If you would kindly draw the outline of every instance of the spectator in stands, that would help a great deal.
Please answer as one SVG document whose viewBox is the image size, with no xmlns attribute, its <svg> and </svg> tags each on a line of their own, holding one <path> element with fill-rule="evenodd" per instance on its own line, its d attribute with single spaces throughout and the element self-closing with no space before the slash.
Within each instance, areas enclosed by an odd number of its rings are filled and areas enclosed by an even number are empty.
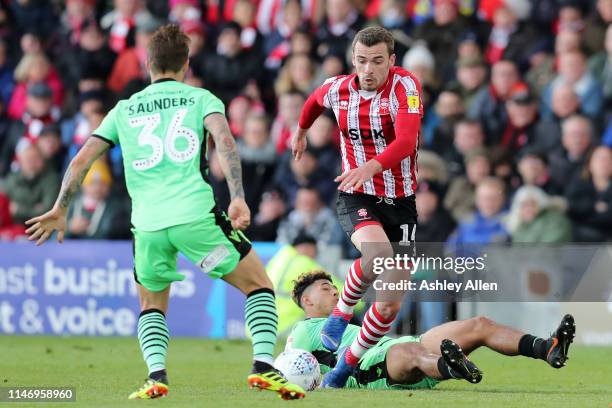
<svg viewBox="0 0 612 408">
<path fill-rule="evenodd" d="M 260 52 L 263 45 L 263 37 L 257 27 L 256 15 L 257 13 L 256 3 L 249 0 L 237 0 L 234 5 L 232 15 L 232 19 L 238 23 L 242 27 L 241 36 L 241 42 L 243 49 L 250 50 L 255 50 L 256 52 Z"/>
<path fill-rule="evenodd" d="M 509 236 L 503 221 L 505 215 L 504 208 L 506 201 L 504 182 L 491 176 L 482 180 L 478 185 L 476 189 L 476 211 L 459 223 L 457 230 L 452 234 L 448 241 L 450 245 L 472 244 L 476 244 L 487 245 L 485 244 L 504 242 L 508 240 Z"/>
<path fill-rule="evenodd" d="M 403 68 L 413 73 L 420 82 L 422 89 L 421 98 L 425 107 L 429 107 L 435 100 L 440 86 L 435 69 L 436 63 L 433 55 L 426 45 L 423 41 L 417 41 L 412 46 L 409 51 L 405 54 L 401 64 Z M 428 109 L 425 109 L 425 115 L 428 115 Z"/>
<path fill-rule="evenodd" d="M 335 126 L 335 120 L 328 115 L 324 114 L 316 119 L 308 132 L 307 138 L 310 149 L 317 159 L 319 166 L 325 174 L 335 175 L 340 173 L 341 161 L 339 152 L 334 140 L 334 134 L 338 138 L 338 132 Z"/>
<path fill-rule="evenodd" d="M 481 121 L 488 139 L 494 140 L 502 134 L 507 122 L 507 114 L 505 106 L 506 100 L 518 89 L 526 87 L 521 81 L 517 67 L 514 62 L 507 60 L 500 60 L 492 66 L 491 84 L 488 88 L 484 89 L 478 94 L 474 98 L 471 109 L 468 113 L 468 117 Z"/>
<path fill-rule="evenodd" d="M 483 59 L 479 56 L 473 57 L 467 56 L 469 57 L 462 57 L 457 60 L 457 80 L 456 85 L 460 93 L 466 111 L 471 111 L 473 103 L 477 94 L 486 88 L 487 69 Z"/>
<path fill-rule="evenodd" d="M 276 171 L 274 178 L 274 182 L 283 192 L 287 198 L 288 205 L 293 208 L 296 204 L 296 196 L 299 189 L 304 187 L 317 189 L 323 202 L 328 206 L 336 196 L 336 184 L 333 180 L 335 175 L 330 174 L 326 174 L 324 168 L 319 167 L 317 159 L 313 152 L 312 148 L 307 148 L 301 160 L 297 161 L 293 160 L 290 154 L 285 154 L 282 158 Z"/>
<path fill-rule="evenodd" d="M 246 119 L 243 136 L 238 140 L 237 145 L 242 164 L 245 199 L 249 207 L 254 209 L 258 207 L 261 196 L 261 192 L 266 190 L 275 172 L 277 157 L 274 144 L 270 138 L 268 122 L 266 117 L 262 114 L 252 113 Z"/>
<path fill-rule="evenodd" d="M 465 174 L 465 158 L 474 150 L 484 148 L 484 134 L 480 122 L 469 119 L 462 119 L 457 122 L 454 127 L 454 133 L 452 143 L 439 153 L 446 163 L 449 174 L 453 177 L 459 176 Z"/>
<path fill-rule="evenodd" d="M 594 54 L 603 50 L 604 46 L 605 31 L 610 24 L 612 24 L 612 0 L 596 0 L 596 7 L 587 18 L 585 22 L 585 27 L 583 33 L 583 42 L 587 52 L 590 54 Z"/>
<path fill-rule="evenodd" d="M 7 176 L 4 184 L 5 192 L 10 201 L 10 210 L 13 222 L 21 225 L 27 220 L 50 209 L 55 201 L 59 188 L 59 182 L 58 175 L 52 169 L 46 168 L 43 157 L 37 145 L 26 139 L 22 139 L 16 149 L 19 171 L 11 173 Z"/>
<path fill-rule="evenodd" d="M 284 1 L 282 12 L 283 12 L 283 18 L 270 34 L 265 37 L 264 44 L 264 52 L 267 57 L 266 62 L 266 68 L 274 71 L 280 68 L 283 61 L 293 50 L 291 49 L 290 42 L 294 33 L 301 29 L 306 29 L 301 2 L 297 0 Z"/>
<path fill-rule="evenodd" d="M 587 117 L 579 115 L 573 115 L 565 120 L 562 125 L 562 145 L 549 154 L 550 172 L 553 183 L 562 187 L 562 191 L 566 191 L 567 184 L 576 177 L 586 163 L 588 155 L 592 142 L 592 126 L 590 121 Z"/>
<path fill-rule="evenodd" d="M 57 73 L 48 59 L 44 54 L 40 53 L 24 55 L 15 69 L 15 79 L 17 83 L 11 97 L 7 111 L 9 118 L 17 120 L 21 119 L 26 109 L 26 102 L 28 95 L 28 89 L 32 84 L 43 83 L 47 85 L 51 90 L 52 94 L 52 102 L 57 107 L 61 106 L 63 99 L 63 86 Z"/>
<path fill-rule="evenodd" d="M 451 216 L 447 210 L 440 204 L 444 193 L 442 186 L 434 182 L 429 182 L 425 181 L 418 184 L 416 195 L 416 206 L 419 219 L 419 223 L 416 232 L 416 240 L 419 242 L 429 242 L 433 243 L 440 242 L 446 242 L 449 236 L 454 230 L 456 226 L 455 220 Z"/>
<path fill-rule="evenodd" d="M 539 41 L 530 48 L 527 56 L 529 63 L 529 67 L 524 77 L 525 81 L 536 96 L 541 99 L 542 94 L 549 83 L 553 80 L 556 75 L 556 59 L 553 52 L 551 41 L 544 40 Z"/>
<path fill-rule="evenodd" d="M 423 23 L 415 28 L 414 33 L 414 37 L 425 41 L 429 49 L 433 53 L 436 64 L 435 68 L 437 77 L 443 80 L 447 80 L 452 78 L 454 73 L 454 63 L 457 57 L 456 53 L 458 42 L 467 28 L 467 21 L 458 13 L 459 2 L 455 0 L 436 0 L 433 5 L 433 16 Z"/>
<path fill-rule="evenodd" d="M 155 31 L 160 27 L 160 23 L 151 17 L 143 18 L 136 24 L 136 37 L 135 46 L 130 48 L 125 48 L 121 50 L 110 74 L 107 85 L 109 89 L 118 94 L 122 92 L 127 85 L 133 80 L 144 81 L 148 76 L 148 72 L 145 65 L 146 59 L 146 49 L 150 39 Z"/>
<path fill-rule="evenodd" d="M 537 126 L 536 139 L 536 144 L 541 151 L 550 151 L 555 149 L 561 144 L 561 122 L 571 116 L 580 112 L 580 101 L 572 86 L 568 84 L 561 84 L 553 90 L 552 97 L 552 115 L 541 117 Z"/>
<path fill-rule="evenodd" d="M 452 148 L 455 124 L 462 118 L 465 111 L 460 94 L 452 89 L 441 91 L 437 99 L 434 110 L 427 117 L 427 122 L 423 127 L 424 146 L 430 146 L 430 149 L 444 157 L 448 149 Z"/>
<path fill-rule="evenodd" d="M 574 224 L 574 240 L 581 242 L 603 242 L 612 240 L 612 150 L 606 146 L 598 146 L 592 153 L 582 174 L 575 178 L 567 187 L 566 194 L 569 208 L 568 213 Z"/>
<path fill-rule="evenodd" d="M 444 206 L 453 216 L 455 220 L 460 221 L 471 214 L 474 210 L 475 206 L 475 193 L 477 185 L 491 174 L 491 161 L 485 149 L 475 149 L 465 156 L 466 175 L 454 178 L 450 183 L 448 191 L 444 200 Z"/>
<path fill-rule="evenodd" d="M 557 26 L 553 30 L 557 32 L 571 31 L 573 32 L 582 33 L 585 27 L 584 14 L 584 9 L 579 0 L 566 0 L 559 5 Z"/>
<path fill-rule="evenodd" d="M 612 100 L 612 24 L 610 24 L 606 30 L 605 43 L 605 49 L 596 54 L 589 59 L 588 64 L 589 69 L 597 81 L 603 85 L 603 95 L 605 102 L 609 105 Z M 607 107 L 609 112 L 612 108 Z"/>
<path fill-rule="evenodd" d="M 12 22 L 19 31 L 23 32 L 35 28 L 41 37 L 50 36 L 57 27 L 58 19 L 54 12 L 52 3 L 47 1 L 14 1 L 9 3 L 13 20 Z"/>
<path fill-rule="evenodd" d="M 537 187 L 549 195 L 560 195 L 562 192 L 562 188 L 554 183 L 551 178 L 547 159 L 544 153 L 532 150 L 528 150 L 522 154 L 518 162 L 517 168 L 523 185 Z"/>
<path fill-rule="evenodd" d="M 201 18 L 202 12 L 200 8 L 200 2 L 196 0 L 169 0 L 168 3 L 169 12 L 168 15 L 168 19 L 172 22 L 179 23 L 177 24 L 181 25 L 186 22 L 193 21 L 199 21 Z"/>
<path fill-rule="evenodd" d="M 335 215 L 321 200 L 320 194 L 318 190 L 314 188 L 307 188 L 303 187 L 298 190 L 295 202 L 295 207 L 281 223 L 278 230 L 277 239 L 278 243 L 285 244 L 293 242 L 300 232 L 303 231 L 309 235 L 316 238 L 318 245 L 324 246 L 329 245 L 341 245 L 344 238 L 344 234 L 337 220 Z"/>
<path fill-rule="evenodd" d="M 66 42 L 71 46 L 78 44 L 83 31 L 84 27 L 95 21 L 95 12 L 96 0 L 67 0 L 64 12 L 61 16 L 62 33 Z"/>
<path fill-rule="evenodd" d="M 550 114 L 552 102 L 552 94 L 555 88 L 563 84 L 571 85 L 579 98 L 582 112 L 590 116 L 591 118 L 596 119 L 601 111 L 603 100 L 602 86 L 587 69 L 585 55 L 579 51 L 561 53 L 558 57 L 558 74 L 555 78 L 544 91 L 542 98 L 543 106 L 543 114 Z"/>
<path fill-rule="evenodd" d="M 14 75 L 14 68 L 10 65 L 7 53 L 7 45 L 4 39 L 0 38 L 0 101 L 4 107 L 8 106 L 13 90 L 15 86 Z"/>
<path fill-rule="evenodd" d="M 271 131 L 271 136 L 275 143 L 277 151 L 280 155 L 288 149 L 291 139 L 292 132 L 298 124 L 302 107 L 305 101 L 304 94 L 296 90 L 291 90 L 288 92 L 278 95 L 278 113 L 273 123 Z"/>
<path fill-rule="evenodd" d="M 531 185 L 521 187 L 516 193 L 512 201 L 511 208 L 506 224 L 508 230 L 511 236 L 512 242 L 519 243 L 563 243 L 571 240 L 571 224 L 563 213 L 563 209 L 558 200 L 551 199 L 544 191 L 537 187 Z"/>
<path fill-rule="evenodd" d="M 325 55 L 331 52 L 336 55 L 345 55 L 347 50 L 350 49 L 351 43 L 354 36 L 365 24 L 365 18 L 359 12 L 350 0 L 327 0 L 325 3 L 325 18 L 318 30 L 316 36 L 320 45 L 318 51 L 319 56 Z"/>
<path fill-rule="evenodd" d="M 111 49 L 118 54 L 127 49 L 135 45 L 134 37 L 137 26 L 140 22 L 152 19 L 152 14 L 146 9 L 144 0 L 113 0 L 114 9 L 103 16 L 100 22 L 101 27 L 108 32 L 109 38 L 108 42 Z"/>
<path fill-rule="evenodd" d="M 83 180 L 80 195 L 76 197 L 68 211 L 66 237 L 72 239 L 84 238 L 91 239 L 111 239 L 126 235 L 129 225 L 126 221 L 125 214 L 119 202 L 110 196 L 112 181 L 110 170 L 103 157 L 94 163 Z M 122 234 L 121 227 L 124 230 Z"/>
<path fill-rule="evenodd" d="M 307 54 L 291 54 L 286 60 L 283 67 L 280 72 L 275 83 L 275 90 L 277 95 L 283 94 L 295 89 L 304 94 L 309 94 L 320 84 L 315 82 L 316 66 L 313 60 Z"/>
<path fill-rule="evenodd" d="M 229 22 L 224 25 L 218 37 L 216 53 L 208 56 L 198 61 L 205 87 L 215 94 L 227 105 L 233 98 L 241 93 L 250 81 L 259 80 L 261 76 L 261 57 L 252 50 L 243 50 L 241 42 L 241 26 L 235 22 Z"/>
<path fill-rule="evenodd" d="M 253 217 L 253 220 L 246 233 L 249 238 L 254 241 L 272 242 L 277 240 L 277 233 L 280 223 L 286 215 L 287 208 L 286 199 L 281 191 L 275 188 L 271 188 L 263 193 L 257 211 Z"/>
<path fill-rule="evenodd" d="M 62 142 L 59 126 L 54 124 L 43 127 L 36 141 L 47 167 L 58 174 L 64 169 L 64 164 L 65 148 Z"/>
<path fill-rule="evenodd" d="M 17 120 L 12 121 L 7 131 L 6 139 L 0 157 L 0 175 L 4 175 L 11 170 L 11 165 L 14 164 L 15 153 L 17 145 L 23 137 L 34 143 L 39 136 L 41 131 L 45 126 L 57 123 L 59 116 L 59 111 L 53 107 L 52 96 L 52 90 L 44 83 L 36 83 L 29 86 L 27 93 L 26 106 L 26 112 Z"/>
<path fill-rule="evenodd" d="M 537 134 L 537 123 L 539 118 L 537 101 L 531 92 L 527 89 L 513 92 L 511 96 L 506 102 L 506 106 L 508 121 L 500 140 L 489 140 L 494 145 L 499 145 L 509 152 L 515 154 L 528 147 L 536 144 Z"/>
</svg>

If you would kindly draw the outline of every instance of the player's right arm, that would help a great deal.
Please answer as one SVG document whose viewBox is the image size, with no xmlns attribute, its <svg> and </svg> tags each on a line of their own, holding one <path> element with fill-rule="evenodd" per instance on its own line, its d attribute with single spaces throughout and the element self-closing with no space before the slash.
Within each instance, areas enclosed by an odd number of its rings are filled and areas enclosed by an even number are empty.
<svg viewBox="0 0 612 408">
<path fill-rule="evenodd" d="M 64 175 L 60 191 L 57 199 L 52 209 L 44 214 L 26 221 L 26 225 L 30 225 L 26 232 L 30 241 L 37 239 L 36 245 L 40 245 L 46 241 L 54 231 L 58 231 L 57 239 L 61 243 L 63 241 L 68 208 L 75 194 L 79 191 L 82 181 L 93 163 L 103 154 L 108 150 L 111 145 L 107 142 L 97 137 L 89 137 L 84 145 L 70 163 Z"/>
<path fill-rule="evenodd" d="M 241 163 L 234 138 L 224 115 L 220 113 L 213 113 L 206 116 L 204 120 L 204 124 L 211 134 L 215 143 L 219 161 L 226 179 L 231 197 L 231 202 L 227 212 L 230 219 L 234 229 L 244 229 L 248 227 L 250 223 L 250 211 L 244 198 Z"/>
<path fill-rule="evenodd" d="M 306 148 L 307 144 L 306 138 L 307 132 L 314 122 L 323 112 L 326 107 L 329 108 L 326 96 L 336 77 L 327 80 L 308 97 L 303 107 L 300 117 L 298 126 L 292 138 L 291 147 L 292 145 L 292 153 L 295 160 L 299 160 Z"/>
</svg>

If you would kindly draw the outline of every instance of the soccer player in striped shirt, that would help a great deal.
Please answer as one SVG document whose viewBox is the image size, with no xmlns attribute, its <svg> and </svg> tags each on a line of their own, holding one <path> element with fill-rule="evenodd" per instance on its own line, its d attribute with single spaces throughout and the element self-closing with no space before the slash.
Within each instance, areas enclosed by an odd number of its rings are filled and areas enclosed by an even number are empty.
<svg viewBox="0 0 612 408">
<path fill-rule="evenodd" d="M 292 153 L 298 161 L 306 147 L 306 133 L 316 118 L 327 108 L 333 110 L 341 133 L 342 174 L 336 178 L 340 190 L 337 207 L 340 224 L 362 255 L 350 268 L 338 303 L 329 317 L 321 333 L 323 346 L 335 352 L 355 307 L 375 277 L 363 257 L 365 243 L 376 243 L 384 256 L 392 256 L 391 241 L 414 247 L 414 237 L 417 218 L 415 201 L 418 136 L 423 111 L 420 84 L 413 74 L 395 65 L 394 42 L 392 35 L 384 28 L 373 26 L 356 33 L 352 46 L 355 73 L 329 78 L 309 96 L 303 108 L 298 128 L 292 139 Z M 359 334 L 339 360 L 338 365 L 323 380 L 322 387 L 340 388 L 344 385 L 360 358 L 387 333 L 400 308 L 400 301 L 376 301 L 367 312 Z"/>
</svg>

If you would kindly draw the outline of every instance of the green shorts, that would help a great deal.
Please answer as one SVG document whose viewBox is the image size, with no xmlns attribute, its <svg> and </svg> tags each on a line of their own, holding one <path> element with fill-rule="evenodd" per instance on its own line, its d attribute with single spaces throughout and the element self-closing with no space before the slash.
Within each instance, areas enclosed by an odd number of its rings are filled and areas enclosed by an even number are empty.
<svg viewBox="0 0 612 408">
<path fill-rule="evenodd" d="M 136 228 L 132 229 L 134 240 L 134 276 L 136 281 L 150 291 L 157 292 L 166 289 L 172 282 L 183 280 L 185 276 L 177 272 L 177 256 L 179 251 L 211 278 L 220 278 L 232 272 L 243 257 L 247 255 L 251 248 L 251 243 L 242 232 L 232 228 L 231 223 L 227 216 L 215 206 L 210 212 L 199 219 L 185 224 L 178 225 L 155 231 L 143 231 Z"/>
<path fill-rule="evenodd" d="M 394 339 L 380 342 L 375 346 L 367 351 L 360 361 L 359 367 L 355 373 L 355 377 L 351 377 L 347 383 L 347 388 L 361 388 L 387 390 L 396 389 L 406 389 L 410 390 L 423 389 L 432 389 L 440 382 L 430 377 L 426 377 L 414 384 L 393 384 L 389 383 L 388 374 L 386 364 L 386 356 L 389 349 L 396 344 L 414 342 L 420 342 L 420 336 L 404 336 Z"/>
</svg>

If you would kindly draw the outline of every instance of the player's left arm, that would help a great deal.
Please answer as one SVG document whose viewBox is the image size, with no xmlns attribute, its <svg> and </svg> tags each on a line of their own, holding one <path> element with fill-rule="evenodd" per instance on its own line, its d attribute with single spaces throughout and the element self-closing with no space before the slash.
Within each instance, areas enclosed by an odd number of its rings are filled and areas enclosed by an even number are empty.
<svg viewBox="0 0 612 408">
<path fill-rule="evenodd" d="M 67 214 L 68 208 L 75 195 L 79 190 L 82 182 L 85 176 L 94 162 L 111 147 L 110 143 L 101 138 L 95 137 L 89 137 L 84 145 L 70 163 L 64 175 L 60 191 L 55 203 L 52 209 L 44 214 L 26 221 L 26 225 L 30 226 L 26 231 L 29 241 L 37 240 L 36 245 L 40 245 L 46 241 L 54 231 L 58 231 L 57 239 L 60 243 L 63 242 Z"/>
<path fill-rule="evenodd" d="M 230 130 L 229 125 L 224 115 L 220 113 L 211 113 L 205 117 L 204 124 L 211 134 L 215 143 L 219 161 L 226 179 L 231 197 L 231 201 L 228 211 L 228 215 L 232 223 L 233 228 L 238 229 L 246 229 L 250 224 L 250 211 L 246 203 L 242 180 L 242 172 L 241 163 L 234 138 Z"/>
<path fill-rule="evenodd" d="M 340 183 L 338 189 L 344 191 L 354 188 L 359 188 L 378 173 L 396 166 L 403 160 L 413 154 L 416 148 L 423 110 L 420 95 L 420 86 L 417 81 L 405 78 L 396 86 L 396 95 L 399 103 L 398 110 L 394 127 L 396 139 L 387 146 L 385 150 L 358 168 L 351 170 L 337 177 L 335 181 Z"/>
</svg>

